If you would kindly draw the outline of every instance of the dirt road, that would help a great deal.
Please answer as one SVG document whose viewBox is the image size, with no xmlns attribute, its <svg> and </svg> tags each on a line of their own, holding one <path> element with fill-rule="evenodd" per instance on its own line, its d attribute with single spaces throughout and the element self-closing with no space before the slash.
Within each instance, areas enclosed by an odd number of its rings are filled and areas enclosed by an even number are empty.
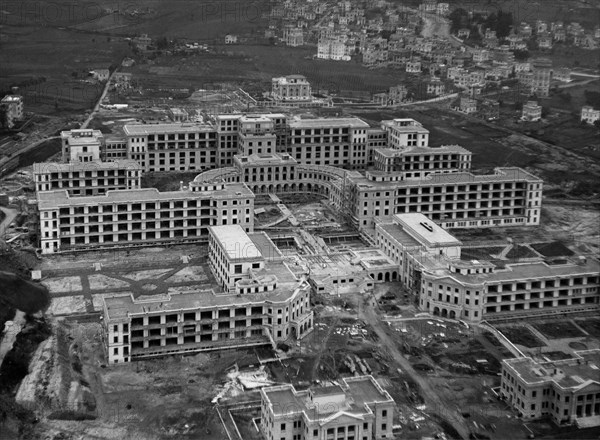
<svg viewBox="0 0 600 440">
<path fill-rule="evenodd" d="M 458 412 L 453 410 L 447 403 L 441 400 L 426 378 L 417 373 L 409 362 L 399 351 L 396 344 L 386 331 L 384 323 L 380 320 L 375 311 L 371 300 L 369 300 L 367 305 L 361 308 L 363 319 L 370 324 L 380 340 L 380 345 L 385 347 L 395 362 L 405 373 L 409 375 L 414 382 L 418 384 L 425 402 L 429 410 L 443 418 L 456 430 L 463 439 L 469 438 L 470 430 L 464 419 Z"/>
</svg>

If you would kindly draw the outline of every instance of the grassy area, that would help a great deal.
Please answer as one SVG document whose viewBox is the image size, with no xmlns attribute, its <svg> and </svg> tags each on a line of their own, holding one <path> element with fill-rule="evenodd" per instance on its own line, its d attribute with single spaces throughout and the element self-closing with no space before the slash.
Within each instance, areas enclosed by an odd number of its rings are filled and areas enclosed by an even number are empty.
<svg viewBox="0 0 600 440">
<path fill-rule="evenodd" d="M 579 328 L 569 321 L 554 321 L 552 322 L 540 323 L 532 324 L 533 327 L 540 332 L 545 336 L 550 339 L 557 339 L 581 337 L 586 336 Z"/>
<path fill-rule="evenodd" d="M 546 344 L 533 334 L 527 327 L 521 326 L 505 326 L 501 327 L 498 327 L 498 330 L 513 343 L 524 346 L 529 348 L 542 347 L 546 345 Z"/>
<path fill-rule="evenodd" d="M 532 250 L 529 246 L 525 245 L 515 245 L 506 255 L 507 258 L 512 259 L 530 258 L 535 257 L 539 257 L 537 253 Z"/>
<path fill-rule="evenodd" d="M 571 256 L 573 255 L 573 252 L 562 243 L 557 241 L 553 242 L 545 243 L 538 243 L 532 244 L 529 246 L 545 257 Z"/>
<path fill-rule="evenodd" d="M 468 247 L 462 248 L 461 253 L 461 259 L 466 261 L 471 260 L 489 260 L 493 258 L 492 255 L 496 255 L 502 252 L 503 249 L 505 249 L 505 246 L 496 246 L 494 247 Z"/>
<path fill-rule="evenodd" d="M 580 319 L 576 319 L 575 321 L 578 326 L 582 328 L 593 337 L 600 338 L 600 318 L 584 318 Z"/>
</svg>

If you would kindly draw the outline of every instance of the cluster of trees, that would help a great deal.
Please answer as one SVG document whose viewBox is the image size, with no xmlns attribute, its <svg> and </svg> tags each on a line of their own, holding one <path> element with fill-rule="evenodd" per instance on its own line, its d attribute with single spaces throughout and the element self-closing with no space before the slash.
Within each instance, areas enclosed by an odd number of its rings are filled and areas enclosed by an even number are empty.
<svg viewBox="0 0 600 440">
<path fill-rule="evenodd" d="M 479 35 L 479 28 L 487 29 L 488 28 L 496 31 L 496 35 L 500 39 L 506 38 L 510 33 L 511 28 L 513 25 L 513 16 L 511 12 L 505 12 L 501 10 L 492 13 L 487 16 L 483 16 L 479 14 L 475 14 L 471 17 L 465 9 L 461 8 L 457 8 L 451 13 L 449 17 L 451 21 L 451 32 L 455 33 L 462 28 L 467 28 L 471 30 L 471 36 L 477 38 Z"/>
<path fill-rule="evenodd" d="M 587 105 L 589 105 L 595 108 L 600 108 L 600 92 L 591 90 L 585 90 L 584 93 L 585 100 Z"/>
</svg>

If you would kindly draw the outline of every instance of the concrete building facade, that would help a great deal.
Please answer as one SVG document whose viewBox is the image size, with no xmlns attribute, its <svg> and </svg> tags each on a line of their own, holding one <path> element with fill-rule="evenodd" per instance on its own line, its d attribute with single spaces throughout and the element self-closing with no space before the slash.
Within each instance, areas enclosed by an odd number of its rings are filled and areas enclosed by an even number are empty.
<svg viewBox="0 0 600 440">
<path fill-rule="evenodd" d="M 272 79 L 272 85 L 271 96 L 278 101 L 308 101 L 312 99 L 311 89 L 310 84 L 304 76 L 300 75 L 291 75 Z"/>
<path fill-rule="evenodd" d="M 557 424 L 575 424 L 580 428 L 596 426 L 600 415 L 600 377 L 597 372 L 600 365 L 600 349 L 575 352 L 574 358 L 548 362 L 539 362 L 529 357 L 503 359 L 502 364 L 500 395 L 525 419 L 536 419 L 548 416 Z"/>
<path fill-rule="evenodd" d="M 421 214 L 396 215 L 391 223 L 378 223 L 376 227 L 376 241 L 385 253 L 400 265 L 400 281 L 419 295 L 419 309 L 439 316 L 474 321 L 512 318 L 520 316 L 551 315 L 574 311 L 587 311 L 600 310 L 600 262 L 593 259 L 575 259 L 558 262 L 546 261 L 540 258 L 500 266 L 489 261 L 461 260 L 462 243 Z"/>
<path fill-rule="evenodd" d="M 326 387 L 315 387 L 299 392 L 291 385 L 261 388 L 261 417 L 260 428 L 266 440 L 325 440 L 329 439 L 358 440 L 378 440 L 392 437 L 392 427 L 395 404 L 392 398 L 377 382 L 371 375 L 340 379 L 340 384 Z"/>
<path fill-rule="evenodd" d="M 206 241 L 208 237 L 208 226 L 237 224 L 249 231 L 253 230 L 254 212 L 254 195 L 245 184 L 219 184 L 207 185 L 191 184 L 188 190 L 160 192 L 154 188 L 110 191 L 98 196 L 70 196 L 66 190 L 39 192 L 37 196 L 40 216 L 40 241 L 43 254 L 70 250 L 101 247 L 137 246 L 152 243 L 177 243 L 189 241 Z"/>
</svg>

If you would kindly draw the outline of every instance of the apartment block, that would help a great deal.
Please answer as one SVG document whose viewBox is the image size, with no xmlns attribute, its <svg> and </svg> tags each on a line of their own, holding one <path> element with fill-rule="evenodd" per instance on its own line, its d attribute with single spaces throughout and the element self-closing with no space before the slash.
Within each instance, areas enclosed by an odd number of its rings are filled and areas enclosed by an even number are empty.
<svg viewBox="0 0 600 440">
<path fill-rule="evenodd" d="M 212 125 L 189 123 L 171 123 L 169 124 L 145 124 L 125 125 L 123 129 L 127 140 L 128 158 L 137 161 L 145 172 L 156 171 L 189 171 L 210 169 L 217 166 L 217 133 Z"/>
<path fill-rule="evenodd" d="M 532 75 L 533 73 L 531 88 L 531 92 L 535 94 L 539 97 L 548 97 L 550 90 L 550 84 L 552 77 L 552 60 L 541 58 L 533 61 L 532 68 Z"/>
<path fill-rule="evenodd" d="M 540 120 L 542 116 L 542 106 L 538 105 L 537 101 L 529 101 L 523 105 L 522 114 L 522 120 L 526 121 L 530 121 L 532 122 Z"/>
<path fill-rule="evenodd" d="M 36 192 L 66 189 L 70 196 L 93 196 L 103 194 L 110 190 L 123 190 L 140 188 L 140 184 L 142 169 L 137 162 L 126 158 L 125 142 L 113 138 L 107 141 L 99 130 L 75 129 L 61 132 L 62 152 L 62 163 L 36 163 L 32 166 Z"/>
<path fill-rule="evenodd" d="M 224 114 L 215 116 L 214 123 L 217 132 L 218 144 L 218 162 L 220 167 L 229 166 L 233 165 L 233 156 L 237 154 L 244 154 L 240 144 L 241 120 L 246 115 L 238 114 Z M 275 134 L 275 151 L 284 151 L 287 144 L 287 115 L 279 113 L 269 113 L 256 116 L 267 118 L 271 121 L 270 133 Z M 249 119 L 247 120 L 246 130 L 253 128 Z M 254 116 L 249 114 L 246 118 Z"/>
<path fill-rule="evenodd" d="M 528 357 L 524 357 L 502 360 L 502 366 L 500 395 L 525 419 L 536 419 L 549 416 L 556 424 L 575 424 L 580 428 L 597 426 L 600 415 L 600 377 L 598 373 L 600 366 L 600 349 L 575 352 L 573 358 L 548 362 L 541 362 Z"/>
<path fill-rule="evenodd" d="M 218 281 L 224 288 L 224 293 L 207 290 L 176 294 L 155 295 L 146 299 L 123 296 L 104 297 L 103 304 L 105 339 L 108 361 L 112 364 L 146 358 L 177 354 L 275 344 L 290 338 L 301 339 L 313 330 L 313 313 L 310 307 L 310 286 L 304 276 L 298 278 L 283 261 L 282 255 L 265 233 L 247 234 L 246 229 L 239 225 L 224 226 L 210 227 L 209 256 L 209 265 Z"/>
<path fill-rule="evenodd" d="M 431 173 L 420 179 L 404 179 L 403 173 L 389 173 L 374 171 L 367 171 L 364 176 L 357 173 L 349 174 L 342 178 L 333 180 L 331 184 L 330 199 L 337 208 L 347 212 L 357 228 L 369 230 L 375 228 L 375 219 L 389 220 L 393 214 L 420 212 L 445 228 L 485 227 L 515 225 L 539 225 L 542 196 L 542 180 L 519 168 L 496 168 L 494 174 L 486 175 L 476 175 L 465 171 L 450 173 Z"/>
<path fill-rule="evenodd" d="M 75 162 L 96 162 L 101 160 L 100 154 L 103 146 L 104 136 L 99 130 L 87 129 L 73 129 L 73 130 L 61 132 L 62 158 L 62 163 Z"/>
<path fill-rule="evenodd" d="M 287 192 L 291 189 L 291 185 L 296 183 L 299 179 L 297 172 L 297 161 L 286 153 L 272 154 L 255 154 L 248 156 L 235 155 L 234 160 L 234 165 L 237 171 L 238 180 L 247 184 L 250 189 L 256 194 L 278 192 Z"/>
<path fill-rule="evenodd" d="M 378 440 L 393 437 L 392 430 L 395 403 L 387 391 L 383 390 L 376 380 L 371 375 L 340 379 L 339 385 L 320 387 L 313 387 L 299 392 L 291 385 L 261 388 L 261 415 L 260 428 L 266 440 L 325 440 L 329 439 L 358 440 Z"/>
<path fill-rule="evenodd" d="M 37 194 L 40 217 L 40 237 L 42 254 L 71 250 L 102 247 L 138 246 L 150 243 L 158 244 L 179 243 L 189 241 L 206 241 L 208 237 L 208 226 L 237 224 L 249 231 L 253 230 L 254 212 L 254 195 L 245 184 L 221 184 L 203 185 L 192 182 L 188 190 L 160 192 L 155 188 L 109 191 L 102 195 L 92 196 L 70 196 L 66 190 L 41 192 Z"/>
<path fill-rule="evenodd" d="M 600 120 L 600 110 L 595 110 L 593 107 L 589 106 L 583 106 L 581 112 L 581 121 L 589 124 L 593 124 L 597 121 Z"/>
<path fill-rule="evenodd" d="M 368 160 L 367 143 L 367 132 L 370 126 L 359 118 L 316 118 L 314 119 L 296 119 L 288 121 L 289 133 L 289 140 L 286 151 L 300 163 L 312 165 L 329 165 L 352 168 L 365 166 Z"/>
<path fill-rule="evenodd" d="M 469 170 L 471 165 L 471 152 L 457 145 L 447 145 L 439 147 L 412 147 L 405 150 L 401 150 L 389 148 L 375 148 L 373 151 L 373 162 L 375 170 L 390 173 L 404 173 L 404 178 L 408 179 L 413 178 L 421 178 L 431 173 L 438 172 L 449 172 Z"/>
<path fill-rule="evenodd" d="M 274 123 L 268 116 L 260 115 L 246 115 L 240 117 L 239 122 L 238 145 L 238 152 L 243 155 L 247 156 L 255 154 L 259 155 L 276 153 L 276 135 L 274 129 Z"/>
<path fill-rule="evenodd" d="M 103 308 L 105 339 L 108 363 L 113 364 L 169 355 L 266 345 L 272 346 L 278 341 L 287 340 L 293 333 L 299 339 L 310 333 L 313 327 L 313 317 L 309 301 L 310 288 L 306 282 L 300 282 L 296 287 L 280 288 L 277 292 L 249 294 L 242 296 L 204 291 L 177 294 L 153 295 L 148 299 L 135 299 L 131 296 L 103 297 Z M 285 324 L 277 325 L 280 320 L 285 320 Z"/>
<path fill-rule="evenodd" d="M 33 168 L 33 173 L 36 192 L 47 191 L 66 190 L 70 196 L 92 196 L 104 194 L 108 191 L 137 189 L 141 187 L 141 166 L 135 161 L 126 159 L 109 162 L 99 162 L 41 163 L 34 163 Z"/>
<path fill-rule="evenodd" d="M 578 258 L 554 261 L 535 258 L 522 262 L 500 265 L 490 261 L 461 259 L 462 243 L 422 214 L 396 215 L 392 222 L 376 224 L 376 241 L 383 251 L 400 265 L 400 279 L 405 285 L 418 293 L 420 309 L 439 316 L 470 321 L 490 320 L 539 315 L 556 315 L 567 312 L 600 310 L 600 262 L 594 259 Z"/>
<path fill-rule="evenodd" d="M 10 129 L 14 127 L 16 121 L 21 121 L 24 117 L 24 110 L 23 97 L 18 95 L 5 95 L 0 101 L 0 106 L 4 107 L 6 114 L 6 118 L 7 126 L 6 128 Z"/>
<path fill-rule="evenodd" d="M 411 147 L 424 147 L 428 146 L 429 138 L 429 131 L 426 129 L 418 122 L 413 119 L 402 119 L 398 119 L 381 121 L 381 128 L 388 133 L 388 147 L 394 149 L 402 150 Z"/>
<path fill-rule="evenodd" d="M 255 273 L 265 268 L 265 258 L 253 239 L 270 242 L 265 233 L 247 234 L 240 225 L 210 227 L 209 244 L 210 257 L 209 264 L 220 286 L 226 291 L 232 292 L 236 291 L 236 282 L 243 280 L 256 279 Z M 255 286 L 261 291 L 274 289 L 273 283 L 269 285 L 259 285 Z M 273 244 L 272 248 L 276 249 Z"/>
</svg>

